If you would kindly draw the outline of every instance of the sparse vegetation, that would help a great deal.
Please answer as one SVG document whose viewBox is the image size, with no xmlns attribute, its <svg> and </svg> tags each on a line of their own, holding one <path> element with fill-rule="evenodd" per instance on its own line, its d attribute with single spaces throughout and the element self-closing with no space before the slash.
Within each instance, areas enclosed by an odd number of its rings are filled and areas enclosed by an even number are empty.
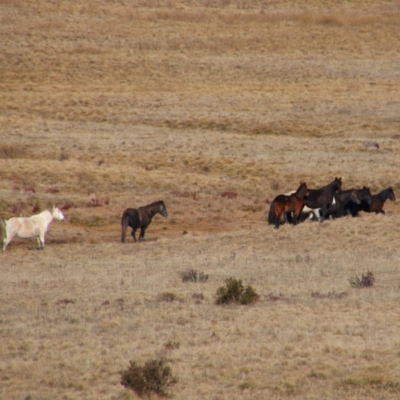
<svg viewBox="0 0 400 400">
<path fill-rule="evenodd" d="M 366 275 L 362 274 L 361 278 L 357 275 L 355 275 L 349 278 L 349 282 L 352 287 L 357 288 L 362 288 L 371 287 L 374 285 L 375 281 L 375 277 L 373 273 L 374 272 L 369 271 L 365 274 Z"/>
<path fill-rule="evenodd" d="M 182 300 L 179 296 L 172 292 L 164 292 L 160 294 L 157 296 L 158 301 L 169 302 L 178 301 L 182 301 Z"/>
<path fill-rule="evenodd" d="M 154 360 L 149 360 L 142 366 L 130 360 L 130 365 L 128 369 L 121 372 L 121 384 L 128 389 L 132 390 L 140 397 L 154 393 L 161 396 L 167 396 L 167 391 L 169 387 L 177 383 L 178 379 L 172 374 L 172 371 L 165 358 Z"/>
<path fill-rule="evenodd" d="M 348 293 L 346 292 L 341 292 L 337 293 L 336 291 L 330 291 L 327 293 L 321 293 L 318 291 L 313 291 L 310 296 L 316 299 L 341 299 L 348 296 Z"/>
<path fill-rule="evenodd" d="M 27 155 L 27 151 L 25 146 L 20 144 L 0 144 L 0 159 L 14 159 L 23 158 Z"/>
<path fill-rule="evenodd" d="M 208 275 L 201 271 L 198 271 L 194 269 L 187 269 L 187 270 L 179 272 L 179 274 L 183 282 L 188 282 L 186 281 L 193 282 L 205 282 L 209 279 Z"/>
<path fill-rule="evenodd" d="M 245 287 L 240 279 L 236 279 L 232 277 L 228 277 L 225 282 L 225 285 L 218 288 L 217 293 L 217 297 L 216 304 L 224 304 L 237 303 L 243 305 L 247 305 L 253 303 L 258 300 L 259 296 L 253 287 L 249 285 Z"/>
</svg>

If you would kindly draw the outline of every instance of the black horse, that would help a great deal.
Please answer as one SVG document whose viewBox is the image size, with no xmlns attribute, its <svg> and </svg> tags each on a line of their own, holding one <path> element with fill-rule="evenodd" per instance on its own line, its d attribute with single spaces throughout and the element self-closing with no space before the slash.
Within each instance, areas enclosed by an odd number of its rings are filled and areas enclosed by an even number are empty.
<svg viewBox="0 0 400 400">
<path fill-rule="evenodd" d="M 372 196 L 369 188 L 364 186 L 362 189 L 357 189 L 357 194 L 359 201 L 360 202 L 354 202 L 351 200 L 347 202 L 344 207 L 344 215 L 352 215 L 353 217 L 357 215 L 358 211 L 357 211 L 361 205 L 362 204 L 366 205 L 370 205 L 372 201 Z"/>
<path fill-rule="evenodd" d="M 333 218 L 333 219 L 342 217 L 347 215 L 347 211 L 346 207 L 350 202 L 354 204 L 360 204 L 360 199 L 358 193 L 356 189 L 349 189 L 334 194 L 335 203 L 330 206 L 327 212 L 323 217 L 326 219 L 329 217 Z"/>
<path fill-rule="evenodd" d="M 333 181 L 327 185 L 319 189 L 308 189 L 308 195 L 304 197 L 303 201 L 304 205 L 311 209 L 321 209 L 321 221 L 322 221 L 333 201 L 334 194 L 341 191 L 342 182 L 340 178 L 335 177 Z"/>
<path fill-rule="evenodd" d="M 387 199 L 394 201 L 396 200 L 394 192 L 391 186 L 383 190 L 377 194 L 371 195 L 371 201 L 369 202 L 362 200 L 360 204 L 350 208 L 349 211 L 353 217 L 357 216 L 359 211 L 362 211 L 370 213 L 372 212 L 385 214 L 383 207 Z"/>
<path fill-rule="evenodd" d="M 137 229 L 141 229 L 138 241 L 144 240 L 145 231 L 151 222 L 154 215 L 158 213 L 167 218 L 168 214 L 165 203 L 161 200 L 156 202 L 155 202 L 137 209 L 131 208 L 127 208 L 123 213 L 121 221 L 122 229 L 121 242 L 125 242 L 126 230 L 129 225 L 132 229 L 131 236 L 132 234 L 134 242 L 137 242 L 135 235 Z"/>
</svg>

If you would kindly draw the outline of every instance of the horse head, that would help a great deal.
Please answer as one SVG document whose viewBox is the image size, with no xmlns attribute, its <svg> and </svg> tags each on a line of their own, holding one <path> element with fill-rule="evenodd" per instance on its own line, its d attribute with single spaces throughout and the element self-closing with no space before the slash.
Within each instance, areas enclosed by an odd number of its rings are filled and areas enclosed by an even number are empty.
<svg viewBox="0 0 400 400">
<path fill-rule="evenodd" d="M 389 187 L 389 196 L 388 198 L 393 201 L 397 200 L 396 199 L 394 192 L 392 188 L 393 187 Z"/>
<path fill-rule="evenodd" d="M 335 178 L 334 182 L 333 180 L 333 185 L 335 189 L 337 192 L 341 192 L 342 188 L 342 181 L 340 176 L 340 178 L 336 177 Z"/>
<path fill-rule="evenodd" d="M 308 185 L 304 182 L 301 182 L 299 187 L 295 193 L 297 197 L 299 197 L 302 201 L 305 196 L 308 196 L 309 192 L 307 186 Z"/>
<path fill-rule="evenodd" d="M 54 218 L 60 221 L 63 221 L 65 218 L 63 214 L 60 209 L 54 206 L 53 206 L 52 210 L 52 214 L 53 218 Z"/>
<path fill-rule="evenodd" d="M 162 200 L 158 203 L 160 203 L 159 210 L 159 212 L 162 216 L 167 217 L 168 215 L 168 214 L 165 204 L 163 200 Z"/>
<path fill-rule="evenodd" d="M 353 189 L 352 188 L 349 200 L 353 201 L 354 203 L 359 204 L 361 203 L 359 196 L 357 192 L 357 190 Z"/>
</svg>

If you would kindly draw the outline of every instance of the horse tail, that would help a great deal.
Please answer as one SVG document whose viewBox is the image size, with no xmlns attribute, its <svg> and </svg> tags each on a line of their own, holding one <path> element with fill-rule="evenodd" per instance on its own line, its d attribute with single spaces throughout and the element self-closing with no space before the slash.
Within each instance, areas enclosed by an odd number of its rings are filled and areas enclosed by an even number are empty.
<svg viewBox="0 0 400 400">
<path fill-rule="evenodd" d="M 0 245 L 2 245 L 4 240 L 6 237 L 6 223 L 5 219 L 1 218 L 0 219 Z"/>
<path fill-rule="evenodd" d="M 128 216 L 124 211 L 124 213 L 121 220 L 122 233 L 121 234 L 121 242 L 123 243 L 125 242 L 126 232 L 128 225 Z"/>
<path fill-rule="evenodd" d="M 271 204 L 270 207 L 270 209 L 268 215 L 268 223 L 272 225 L 275 225 L 277 222 L 276 204 L 276 199 L 274 199 Z"/>
</svg>

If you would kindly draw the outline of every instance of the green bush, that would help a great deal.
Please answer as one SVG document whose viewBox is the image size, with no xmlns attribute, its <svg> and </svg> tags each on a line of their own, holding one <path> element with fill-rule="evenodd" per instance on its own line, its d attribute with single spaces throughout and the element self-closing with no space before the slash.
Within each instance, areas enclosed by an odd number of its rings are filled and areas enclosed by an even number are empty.
<svg viewBox="0 0 400 400">
<path fill-rule="evenodd" d="M 253 287 L 249 285 L 246 287 L 243 286 L 242 281 L 231 277 L 226 279 L 225 286 L 218 288 L 217 293 L 217 297 L 216 304 L 223 304 L 236 303 L 240 304 L 245 305 L 252 303 L 258 300 L 259 296 L 256 292 Z"/>
<path fill-rule="evenodd" d="M 155 360 L 148 360 L 143 367 L 132 361 L 131 360 L 128 370 L 121 372 L 121 384 L 128 389 L 133 390 L 137 395 L 141 397 L 145 395 L 148 395 L 153 392 L 161 396 L 167 396 L 167 389 L 168 387 L 177 383 L 178 379 L 172 375 L 171 368 L 166 363 L 166 358 Z"/>
</svg>

